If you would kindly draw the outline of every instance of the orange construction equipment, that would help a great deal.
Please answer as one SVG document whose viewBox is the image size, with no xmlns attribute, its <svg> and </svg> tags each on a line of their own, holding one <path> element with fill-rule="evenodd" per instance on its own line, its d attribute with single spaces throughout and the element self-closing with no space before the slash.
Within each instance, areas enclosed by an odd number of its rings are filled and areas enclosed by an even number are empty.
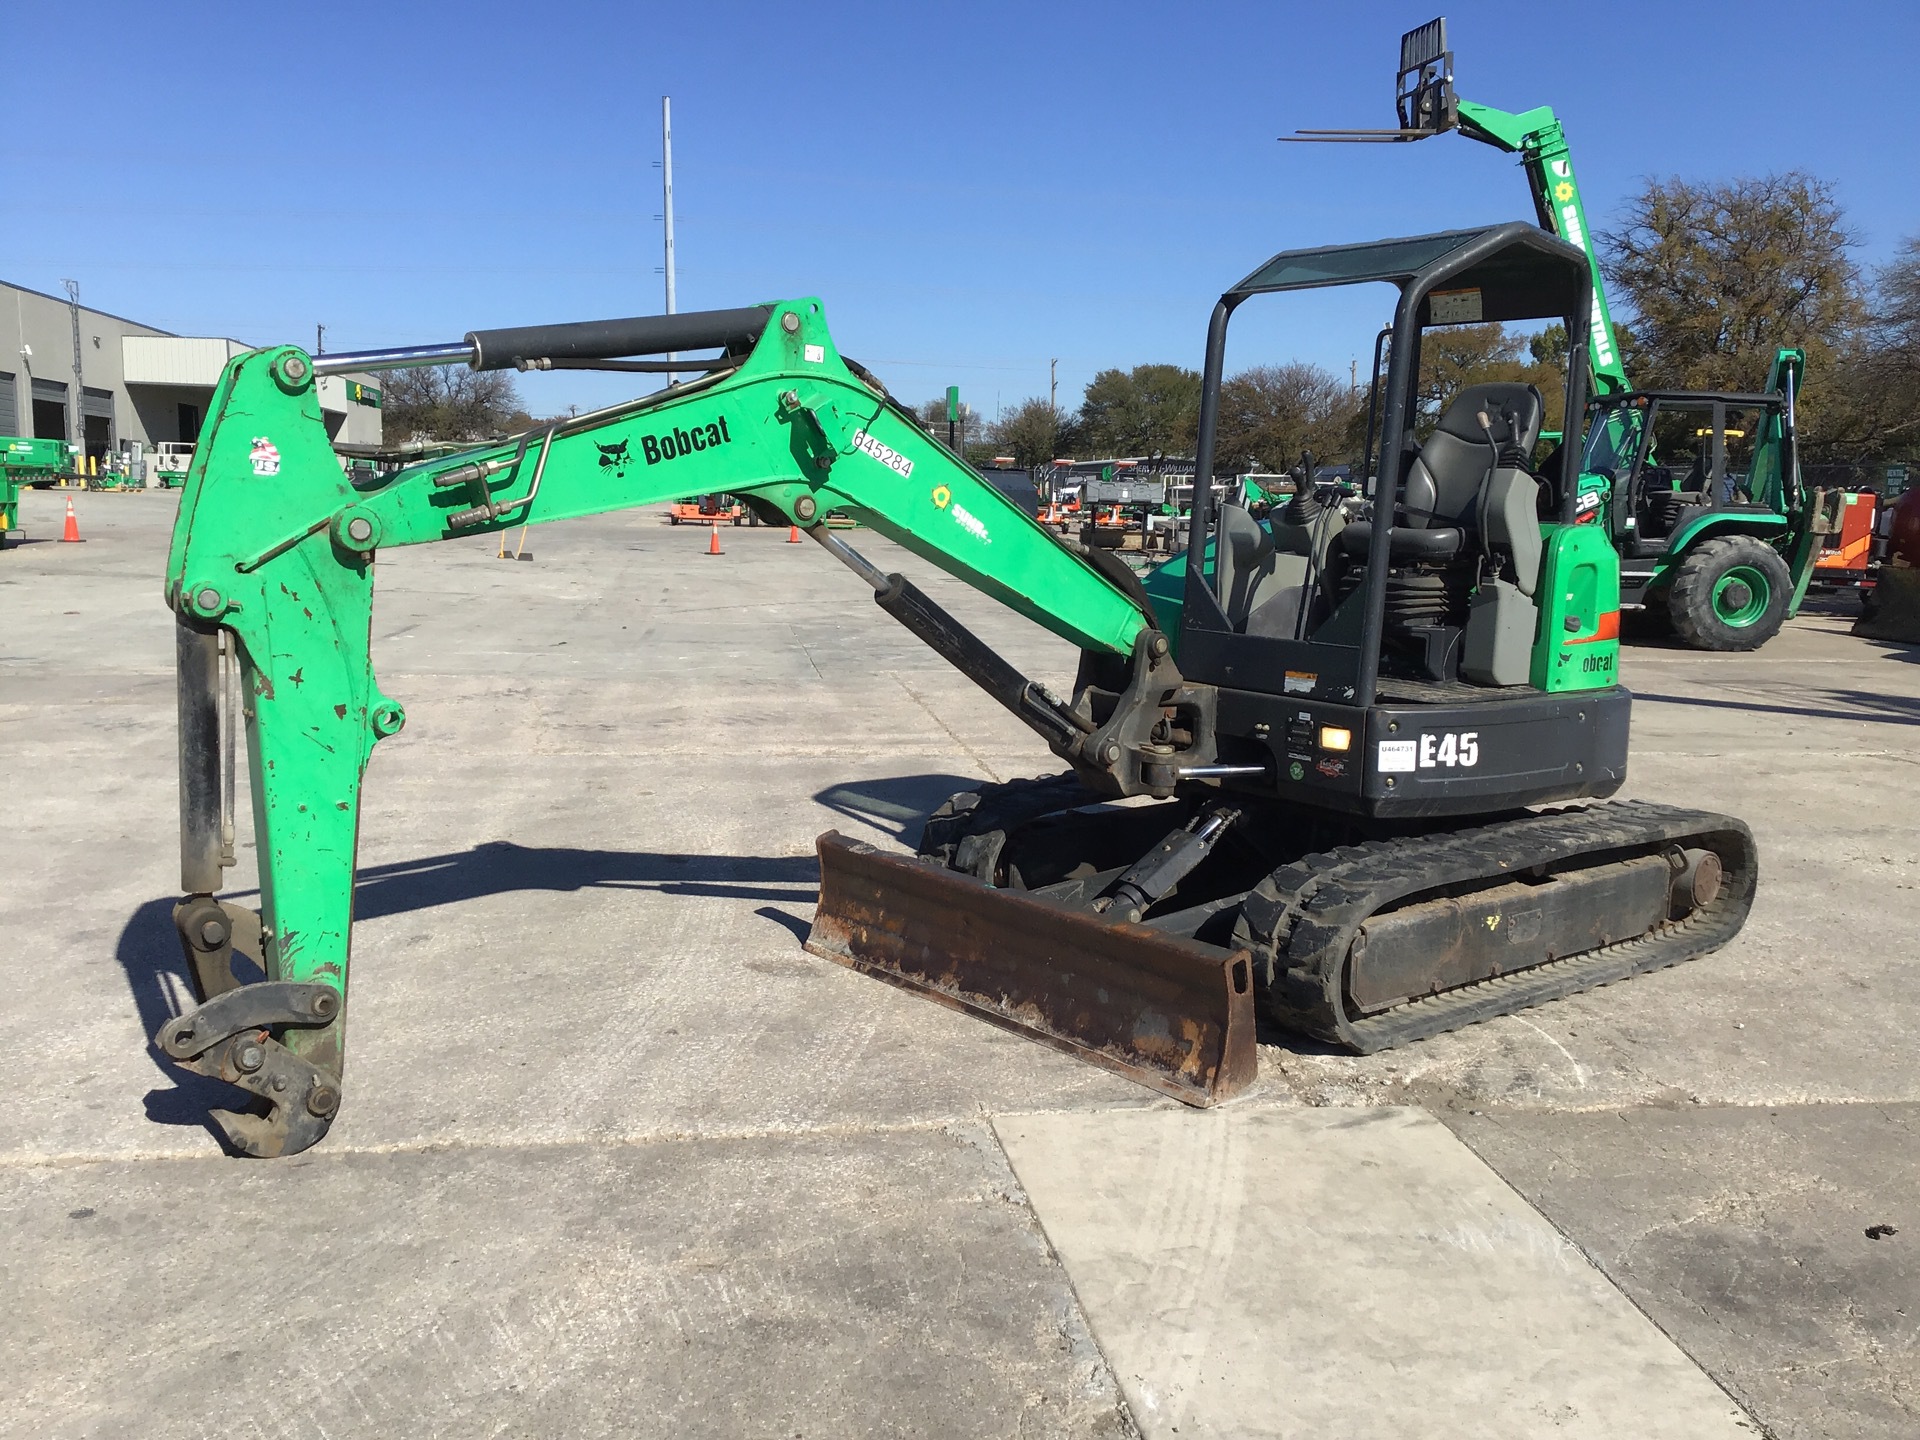
<svg viewBox="0 0 1920 1440">
<path fill-rule="evenodd" d="M 743 505 L 723 495 L 710 494 L 674 503 L 668 513 L 671 524 L 692 523 L 730 523 L 736 526 L 743 524 L 748 516 Z"/>
<path fill-rule="evenodd" d="M 1871 552 L 1879 497 L 1871 491 L 1844 493 L 1830 497 L 1839 509 L 1834 519 L 1835 529 L 1825 537 L 1825 547 L 1816 559 L 1812 578 L 1814 585 L 1856 583 L 1867 578 L 1872 562 Z"/>
<path fill-rule="evenodd" d="M 786 542 L 790 544 L 799 544 L 801 538 L 798 530 L 797 525 L 790 525 L 789 535 Z"/>
<path fill-rule="evenodd" d="M 710 536 L 710 545 L 707 553 L 711 555 L 719 555 L 723 553 L 720 544 L 719 527 L 716 523 L 711 529 Z"/>
<path fill-rule="evenodd" d="M 70 497 L 67 501 L 64 528 L 61 538 L 63 542 L 81 542 L 82 538 L 79 532 L 73 501 Z"/>
</svg>

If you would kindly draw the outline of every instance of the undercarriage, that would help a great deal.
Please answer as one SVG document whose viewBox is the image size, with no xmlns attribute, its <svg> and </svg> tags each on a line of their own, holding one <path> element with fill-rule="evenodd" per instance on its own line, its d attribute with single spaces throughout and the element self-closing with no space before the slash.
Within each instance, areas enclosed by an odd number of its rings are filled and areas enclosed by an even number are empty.
<svg viewBox="0 0 1920 1440">
<path fill-rule="evenodd" d="M 822 841 L 823 898 L 809 948 L 1029 1033 L 1075 1030 L 1039 1013 L 1017 977 L 1048 975 L 1054 996 L 1083 993 L 1110 1011 L 1093 1030 L 1113 1043 L 1067 1046 L 1195 1104 L 1225 1098 L 1251 1079 L 1250 1007 L 1283 1029 L 1359 1054 L 1393 1047 L 1706 954 L 1738 932 L 1754 896 L 1758 861 L 1748 827 L 1733 818 L 1637 801 L 1504 815 L 1461 830 L 1443 821 L 1370 821 L 1288 803 L 1193 792 L 1158 802 L 1108 803 L 1065 775 L 984 787 L 955 796 L 928 820 L 916 863 L 831 837 Z M 1179 1032 L 1176 1014 L 1200 1017 L 1173 1066 L 1153 1043 L 1128 1056 L 1127 1037 Z M 879 868 L 896 899 L 876 885 L 865 904 L 855 895 Z M 1074 946 L 1099 959 L 1063 964 L 1061 949 Z"/>
</svg>

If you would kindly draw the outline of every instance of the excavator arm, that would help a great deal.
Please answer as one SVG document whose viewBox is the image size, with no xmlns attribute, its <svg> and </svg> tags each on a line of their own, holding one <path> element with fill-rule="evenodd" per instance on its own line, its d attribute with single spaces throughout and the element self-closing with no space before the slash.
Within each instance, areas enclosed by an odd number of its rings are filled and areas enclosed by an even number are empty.
<svg viewBox="0 0 1920 1440">
<path fill-rule="evenodd" d="M 302 1150 L 322 1137 L 339 1108 L 355 862 L 363 773 L 375 745 L 405 724 L 404 710 L 376 681 L 368 648 L 378 550 L 641 506 L 694 493 L 730 492 L 801 527 L 871 583 L 877 601 L 994 694 L 1089 780 L 1119 794 L 1171 790 L 1170 774 L 1143 780 L 1124 715 L 1065 704 L 1019 674 L 901 577 L 884 575 L 824 528 L 825 514 L 840 509 L 1077 646 L 1109 673 L 1150 672 L 1163 693 L 1178 677 L 1138 588 L 1065 545 L 948 452 L 876 384 L 839 357 L 817 301 L 803 299 L 738 311 L 469 334 L 462 346 L 317 359 L 291 346 L 254 351 L 228 363 L 186 483 L 167 567 L 166 600 L 178 618 L 183 898 L 175 916 L 201 1005 L 164 1026 L 157 1042 L 171 1058 L 252 1092 L 254 1113 L 215 1112 L 235 1147 L 263 1157 Z M 701 376 L 646 397 L 358 485 L 343 472 L 321 419 L 315 373 L 462 358 L 482 369 L 720 346 L 716 359 L 673 363 Z M 235 708 L 244 720 L 260 885 L 259 917 L 215 898 L 231 854 Z M 254 950 L 266 980 L 242 985 L 231 970 L 235 945 Z"/>
</svg>

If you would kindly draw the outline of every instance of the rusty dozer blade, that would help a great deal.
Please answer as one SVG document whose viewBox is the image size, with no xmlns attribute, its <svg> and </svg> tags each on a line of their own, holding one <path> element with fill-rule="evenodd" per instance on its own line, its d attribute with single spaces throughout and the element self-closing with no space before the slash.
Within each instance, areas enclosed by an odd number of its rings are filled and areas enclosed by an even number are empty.
<svg viewBox="0 0 1920 1440">
<path fill-rule="evenodd" d="M 1240 1092 L 1256 1075 L 1255 1018 L 1250 952 L 1227 953 L 1150 929 L 1067 909 L 916 859 L 887 854 L 829 830 L 816 841 L 821 870 L 821 896 L 806 949 L 1093 1062 L 1193 1106 L 1207 1106 Z"/>
</svg>

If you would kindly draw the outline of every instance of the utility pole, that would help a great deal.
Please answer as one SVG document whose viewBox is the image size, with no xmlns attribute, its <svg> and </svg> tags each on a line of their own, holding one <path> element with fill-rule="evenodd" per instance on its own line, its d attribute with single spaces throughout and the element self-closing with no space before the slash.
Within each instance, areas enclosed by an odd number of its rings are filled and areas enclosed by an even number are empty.
<svg viewBox="0 0 1920 1440">
<path fill-rule="evenodd" d="M 72 332 L 74 384 L 69 412 L 72 441 L 76 448 L 76 459 L 84 474 L 85 454 L 85 440 L 83 356 L 79 300 L 79 281 L 65 278 L 62 282 L 69 297 Z"/>
<path fill-rule="evenodd" d="M 316 342 L 315 355 L 324 354 L 324 334 L 327 327 L 323 324 L 316 323 Z"/>
<path fill-rule="evenodd" d="M 1057 371 L 1058 359 L 1054 358 L 1049 361 L 1050 369 L 1049 402 L 1050 408 L 1057 411 Z"/>
<path fill-rule="evenodd" d="M 665 314 L 676 314 L 676 295 L 672 152 L 671 143 L 671 98 L 662 96 L 662 143 L 664 248 Z M 669 386 L 675 382 L 676 376 L 669 371 L 667 378 Z M 677 359 L 677 355 L 670 352 L 667 358 L 671 362 Z"/>
</svg>

